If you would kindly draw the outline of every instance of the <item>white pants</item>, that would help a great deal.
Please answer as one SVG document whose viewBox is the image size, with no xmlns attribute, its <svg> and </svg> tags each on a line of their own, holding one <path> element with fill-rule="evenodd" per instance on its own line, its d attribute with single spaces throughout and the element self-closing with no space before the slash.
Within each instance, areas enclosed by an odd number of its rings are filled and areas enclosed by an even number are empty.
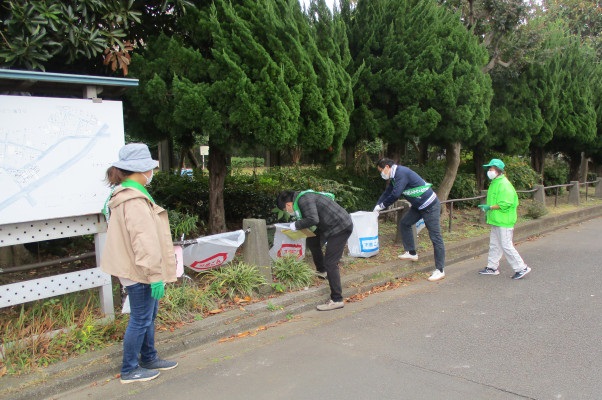
<svg viewBox="0 0 602 400">
<path fill-rule="evenodd" d="M 521 271 L 526 268 L 526 265 L 521 257 L 513 245 L 513 228 L 507 228 L 495 226 L 492 226 L 490 237 L 490 242 L 487 268 L 498 270 L 500 260 L 503 254 L 506 258 L 506 259 L 515 272 Z"/>
</svg>

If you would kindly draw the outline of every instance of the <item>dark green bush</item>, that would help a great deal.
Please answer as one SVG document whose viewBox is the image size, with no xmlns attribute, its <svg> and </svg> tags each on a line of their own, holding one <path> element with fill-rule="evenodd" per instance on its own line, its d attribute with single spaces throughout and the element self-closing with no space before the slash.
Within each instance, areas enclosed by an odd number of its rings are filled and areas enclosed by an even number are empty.
<svg viewBox="0 0 602 400">
<path fill-rule="evenodd" d="M 539 174 L 531 168 L 528 160 L 515 156 L 511 157 L 509 156 L 502 159 L 506 165 L 505 171 L 506 175 L 517 191 L 533 189 L 535 185 L 539 183 Z M 519 193 L 519 198 L 532 198 L 532 193 Z"/>
<path fill-rule="evenodd" d="M 246 168 L 263 167 L 265 163 L 264 158 L 252 157 L 231 157 L 231 165 L 232 169 L 242 168 Z"/>
<path fill-rule="evenodd" d="M 235 170 L 225 179 L 224 197 L 225 215 L 228 226 L 237 230 L 244 218 L 254 218 L 265 219 L 268 225 L 278 221 L 278 215 L 273 212 L 277 195 L 281 190 L 305 190 L 309 189 L 334 193 L 337 202 L 349 212 L 371 210 L 387 185 L 378 173 L 375 166 L 370 173 L 358 176 L 350 169 L 332 167 L 301 167 L 271 168 L 262 173 L 246 174 Z M 191 176 L 178 176 L 177 174 L 157 173 L 150 190 L 157 203 L 169 210 L 188 216 L 198 216 L 198 226 L 195 232 L 201 234 L 208 220 L 209 214 L 208 174 L 196 169 Z M 460 172 L 457 176 L 448 199 L 468 198 L 477 196 L 474 174 Z M 535 181 L 536 176 L 524 162 L 510 159 L 507 169 L 510 179 L 517 178 L 519 183 L 513 182 L 517 188 L 531 188 L 528 184 Z M 445 173 L 445 163 L 438 161 L 424 166 L 413 168 L 428 182 L 432 183 L 437 190 Z M 467 203 L 458 203 L 458 207 L 474 206 Z"/>
<path fill-rule="evenodd" d="M 597 173 L 591 172 L 589 172 L 588 171 L 586 180 L 589 182 L 593 182 L 597 180 L 598 178 L 598 177 Z"/>
<path fill-rule="evenodd" d="M 525 216 L 528 218 L 533 219 L 537 219 L 547 214 L 549 212 L 548 211 L 544 204 L 536 201 L 534 201 L 527 204 L 526 208 L 526 212 Z"/>
<path fill-rule="evenodd" d="M 476 181 L 473 174 L 458 172 L 448 198 L 451 199 L 470 198 L 478 195 L 476 189 Z M 423 166 L 411 167 L 414 170 L 424 179 L 428 182 L 433 184 L 434 190 L 437 190 L 443 179 L 445 172 L 445 161 L 434 161 Z M 478 203 L 478 200 L 473 204 L 470 202 L 460 202 L 454 205 L 454 207 L 472 207 Z"/>
<path fill-rule="evenodd" d="M 545 160 L 544 167 L 544 186 L 552 186 L 565 184 L 569 183 L 569 169 L 568 164 L 564 161 L 550 158 Z M 546 195 L 554 195 L 556 192 L 556 188 L 551 189 L 546 189 Z M 564 192 L 566 188 L 558 188 L 558 193 L 560 194 Z"/>
</svg>

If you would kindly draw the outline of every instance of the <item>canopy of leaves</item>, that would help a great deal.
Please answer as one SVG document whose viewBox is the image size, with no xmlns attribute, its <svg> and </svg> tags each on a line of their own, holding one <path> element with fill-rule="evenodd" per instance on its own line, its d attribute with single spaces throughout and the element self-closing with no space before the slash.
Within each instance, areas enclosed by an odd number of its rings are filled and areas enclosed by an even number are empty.
<svg viewBox="0 0 602 400">
<path fill-rule="evenodd" d="M 461 23 L 456 15 L 432 1 L 404 1 L 376 0 L 372 1 L 359 1 L 350 28 L 350 46 L 357 70 L 357 82 L 354 87 L 356 106 L 355 114 L 361 114 L 361 119 L 352 114 L 352 131 L 357 130 L 353 138 L 363 137 L 361 132 L 375 132 L 389 143 L 403 144 L 409 138 L 416 137 L 438 144 L 471 140 L 486 133 L 485 122 L 489 114 L 489 104 L 492 96 L 490 79 L 480 71 L 487 60 L 487 52 Z"/>
<path fill-rule="evenodd" d="M 0 9 L 1 30 L 0 51 L 0 63 L 2 67 L 59 72 L 92 73 L 103 72 L 105 64 L 112 71 L 121 70 L 123 74 L 127 75 L 131 52 L 138 40 L 143 40 L 151 31 L 155 34 L 162 30 L 170 31 L 173 21 L 192 3 L 185 0 L 168 1 L 162 0 L 143 1 L 139 0 L 116 1 L 94 0 L 77 1 L 73 0 L 60 1 L 40 0 L 4 0 Z"/>
</svg>

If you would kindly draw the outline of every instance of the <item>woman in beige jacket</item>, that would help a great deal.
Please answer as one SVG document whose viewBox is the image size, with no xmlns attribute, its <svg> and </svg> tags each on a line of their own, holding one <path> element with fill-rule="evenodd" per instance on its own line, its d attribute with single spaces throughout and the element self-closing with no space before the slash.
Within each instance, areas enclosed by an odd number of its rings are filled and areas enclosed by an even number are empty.
<svg viewBox="0 0 602 400">
<path fill-rule="evenodd" d="M 164 294 L 164 283 L 176 281 L 176 266 L 167 213 L 164 209 L 157 205 L 145 188 L 151 181 L 158 162 L 152 159 L 146 144 L 135 143 L 124 146 L 119 153 L 119 161 L 113 163 L 106 173 L 106 180 L 114 188 L 106 203 L 104 212 L 108 222 L 108 228 L 106 241 L 101 258 L 101 270 L 117 277 L 126 288 L 130 305 L 130 317 L 123 341 L 123 359 L 121 371 L 121 383 L 127 383 L 152 380 L 159 375 L 159 370 L 168 370 L 176 367 L 178 362 L 159 359 L 154 345 L 155 323 L 159 300 Z"/>
</svg>

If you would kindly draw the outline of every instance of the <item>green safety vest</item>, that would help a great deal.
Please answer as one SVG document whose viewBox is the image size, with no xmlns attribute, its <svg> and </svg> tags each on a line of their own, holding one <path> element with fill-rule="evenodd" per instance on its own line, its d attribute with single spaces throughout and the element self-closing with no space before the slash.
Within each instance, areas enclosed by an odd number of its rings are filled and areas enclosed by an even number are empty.
<svg viewBox="0 0 602 400">
<path fill-rule="evenodd" d="M 305 194 L 309 193 L 313 193 L 323 195 L 327 197 L 328 197 L 334 201 L 335 197 L 335 195 L 331 193 L 325 192 L 316 192 L 312 190 L 306 190 L 301 192 L 300 192 L 295 199 L 293 205 L 293 209 L 297 218 L 298 219 L 302 219 L 302 215 L 299 208 L 298 203 L 299 198 Z"/>
<path fill-rule="evenodd" d="M 413 188 L 407 189 L 402 192 L 403 195 L 407 197 L 419 197 L 429 189 L 432 185 L 431 183 L 426 183 L 425 185 Z"/>
</svg>

